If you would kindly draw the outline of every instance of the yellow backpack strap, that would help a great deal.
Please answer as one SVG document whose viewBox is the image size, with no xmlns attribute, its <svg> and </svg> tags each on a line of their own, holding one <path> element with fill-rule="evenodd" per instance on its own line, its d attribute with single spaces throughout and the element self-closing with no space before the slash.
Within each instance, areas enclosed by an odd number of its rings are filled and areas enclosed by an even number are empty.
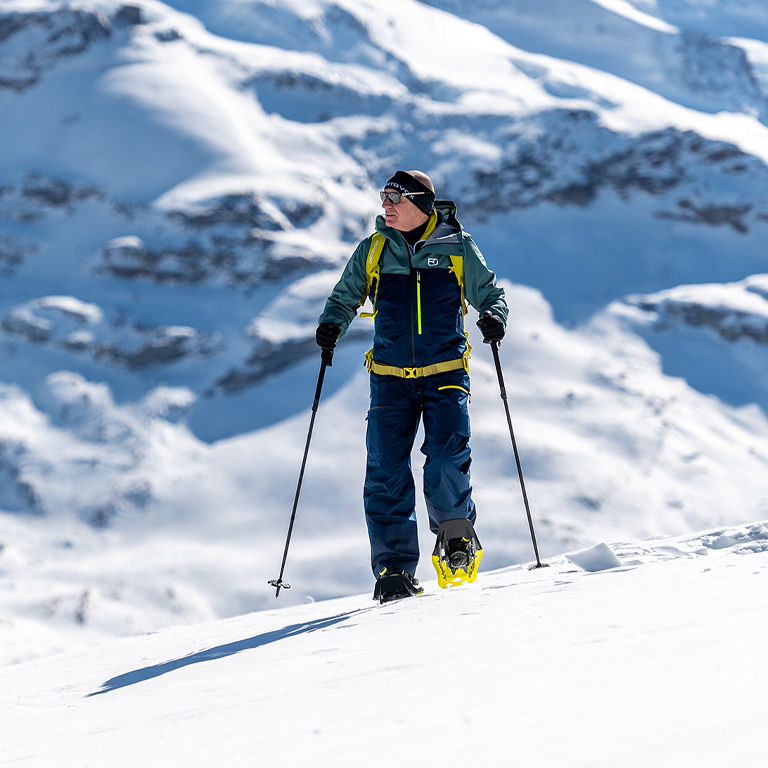
<svg viewBox="0 0 768 768">
<path fill-rule="evenodd" d="M 380 270 L 379 266 L 379 262 L 386 240 L 384 236 L 377 232 L 372 237 L 365 265 L 366 273 L 366 285 L 365 292 L 360 301 L 360 307 L 364 303 L 369 294 L 372 283 L 376 279 L 376 287 L 372 301 L 373 312 L 367 313 L 361 313 L 361 317 L 369 317 L 372 321 L 376 313 L 375 307 L 378 291 Z"/>
<path fill-rule="evenodd" d="M 466 316 L 468 312 L 464 289 L 465 285 L 464 270 L 464 260 L 463 256 L 450 256 L 452 265 L 449 270 L 456 277 L 460 290 L 460 297 L 463 316 L 464 330 L 464 334 L 466 338 L 466 349 L 463 356 L 465 370 L 469 371 L 469 360 L 471 351 L 471 347 L 466 329 Z"/>
<path fill-rule="evenodd" d="M 450 256 L 452 266 L 450 267 L 449 272 L 453 273 L 457 280 L 460 290 L 462 311 L 465 316 L 468 312 L 468 310 L 465 299 L 464 288 L 465 284 L 464 275 L 464 261 L 463 256 Z"/>
</svg>

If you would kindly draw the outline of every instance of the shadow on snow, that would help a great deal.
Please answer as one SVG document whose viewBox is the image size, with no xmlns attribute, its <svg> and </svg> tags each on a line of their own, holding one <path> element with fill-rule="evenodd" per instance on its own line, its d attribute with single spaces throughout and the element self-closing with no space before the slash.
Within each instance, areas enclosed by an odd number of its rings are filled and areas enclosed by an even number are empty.
<svg viewBox="0 0 768 768">
<path fill-rule="evenodd" d="M 293 625 L 245 639 L 203 650 L 184 657 L 128 672 L 107 680 L 99 691 L 88 694 L 89 697 L 107 693 L 156 678 L 173 671 L 195 664 L 225 658 L 241 652 L 254 649 L 295 636 L 327 628 L 344 621 L 361 611 L 357 610 L 322 619 Z"/>
</svg>

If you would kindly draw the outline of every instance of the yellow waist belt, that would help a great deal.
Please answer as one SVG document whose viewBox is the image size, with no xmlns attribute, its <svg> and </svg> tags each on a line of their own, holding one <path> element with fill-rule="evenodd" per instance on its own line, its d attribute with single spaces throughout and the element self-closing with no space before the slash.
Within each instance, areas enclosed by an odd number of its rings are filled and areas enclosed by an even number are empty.
<svg viewBox="0 0 768 768">
<path fill-rule="evenodd" d="M 376 374 L 394 376 L 407 379 L 429 376 L 445 372 L 462 369 L 468 371 L 468 354 L 461 358 L 420 367 L 408 367 L 404 368 L 382 364 L 373 360 L 371 349 L 365 356 L 366 364 L 368 371 Z"/>
</svg>

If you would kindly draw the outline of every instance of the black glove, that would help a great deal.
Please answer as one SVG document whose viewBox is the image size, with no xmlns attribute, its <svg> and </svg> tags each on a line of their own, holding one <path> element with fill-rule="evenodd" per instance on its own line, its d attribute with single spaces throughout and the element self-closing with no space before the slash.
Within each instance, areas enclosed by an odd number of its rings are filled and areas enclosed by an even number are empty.
<svg viewBox="0 0 768 768">
<path fill-rule="evenodd" d="M 487 310 L 477 322 L 477 324 L 483 336 L 484 343 L 500 342 L 503 338 L 505 334 L 505 330 L 503 320 L 498 316 Z"/>
<path fill-rule="evenodd" d="M 335 348 L 340 332 L 339 326 L 328 322 L 323 322 L 318 327 L 316 333 L 316 342 L 321 349 L 326 350 L 331 350 Z"/>
</svg>

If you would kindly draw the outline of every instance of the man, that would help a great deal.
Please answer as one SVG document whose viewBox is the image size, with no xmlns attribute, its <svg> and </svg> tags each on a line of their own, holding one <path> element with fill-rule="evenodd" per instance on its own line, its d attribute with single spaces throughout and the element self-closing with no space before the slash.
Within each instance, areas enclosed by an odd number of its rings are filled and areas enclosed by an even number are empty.
<svg viewBox="0 0 768 768">
<path fill-rule="evenodd" d="M 370 407 L 367 423 L 367 463 L 364 498 L 373 572 L 377 579 L 374 598 L 384 602 L 422 592 L 414 576 L 419 557 L 415 510 L 415 491 L 410 455 L 418 426 L 423 419 L 425 439 L 420 451 L 425 454 L 423 488 L 431 531 L 438 535 L 433 559 L 441 587 L 474 580 L 482 551 L 473 528 L 476 517 L 470 482 L 468 341 L 464 330 L 465 300 L 481 314 L 478 324 L 486 342 L 502 340 L 508 315 L 504 294 L 470 235 L 464 231 L 455 216 L 455 204 L 443 200 L 436 204 L 433 184 L 424 172 L 399 170 L 388 180 L 381 195 L 384 214 L 376 218 L 376 233 L 360 242 L 326 304 L 315 337 L 322 349 L 333 349 L 368 296 L 372 299 L 375 328 L 373 348 L 366 357 L 370 373 Z"/>
</svg>

